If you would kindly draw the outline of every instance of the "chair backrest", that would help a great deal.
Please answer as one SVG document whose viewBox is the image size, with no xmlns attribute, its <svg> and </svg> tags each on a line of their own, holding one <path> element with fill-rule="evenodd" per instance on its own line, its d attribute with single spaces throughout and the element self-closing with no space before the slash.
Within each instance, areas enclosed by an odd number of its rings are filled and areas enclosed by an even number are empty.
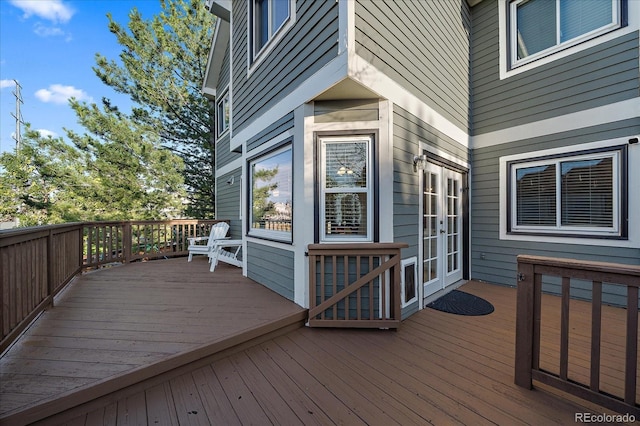
<svg viewBox="0 0 640 426">
<path fill-rule="evenodd" d="M 207 245 L 212 247 L 215 243 L 215 241 L 226 237 L 227 233 L 229 229 L 229 224 L 225 222 L 219 222 L 212 226 Z"/>
</svg>

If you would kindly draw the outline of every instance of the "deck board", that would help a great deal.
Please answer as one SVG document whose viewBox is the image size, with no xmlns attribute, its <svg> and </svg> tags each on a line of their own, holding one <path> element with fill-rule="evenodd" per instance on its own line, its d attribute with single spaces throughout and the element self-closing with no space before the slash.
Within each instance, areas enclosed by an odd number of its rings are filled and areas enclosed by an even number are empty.
<svg viewBox="0 0 640 426">
<path fill-rule="evenodd" d="M 165 410 L 176 410 L 181 424 L 366 424 L 370 425 L 417 424 L 467 424 L 471 425 L 498 424 L 520 425 L 539 424 L 573 424 L 575 413 L 589 412 L 599 414 L 608 411 L 591 404 L 555 396 L 556 392 L 521 389 L 513 383 L 515 328 L 515 290 L 472 281 L 462 288 L 492 302 L 497 309 L 492 315 L 477 317 L 456 316 L 429 309 L 419 312 L 404 322 L 398 331 L 300 328 L 213 361 L 183 374 L 181 383 L 174 378 L 165 382 L 174 396 L 174 402 L 162 395 L 154 398 L 147 392 L 146 407 L 166 404 Z M 175 399 L 178 394 L 194 397 L 205 410 L 193 415 L 194 407 Z M 60 418 L 43 421 L 43 425 L 59 424 Z M 66 420 L 71 420 L 74 413 L 70 411 Z"/>
<path fill-rule="evenodd" d="M 78 276 L 55 300 L 55 307 L 44 312 L 0 359 L 0 415 L 24 410 L 73 391 L 106 381 L 200 348 L 213 342 L 221 342 L 291 315 L 302 317 L 303 309 L 262 286 L 242 276 L 241 269 L 221 264 L 214 274 L 210 272 L 206 258 L 200 256 L 190 263 L 184 258 L 130 264 L 103 269 Z M 126 408 L 118 407 L 116 421 L 123 416 L 136 417 L 141 414 L 130 411 Z"/>
<path fill-rule="evenodd" d="M 403 322 L 399 330 L 295 328 L 277 337 L 268 337 L 234 350 L 212 355 L 104 395 L 38 422 L 42 425 L 79 424 L 89 425 L 156 424 L 165 425 L 316 424 L 383 425 L 404 424 L 523 424 L 573 424 L 577 412 L 603 413 L 608 411 L 592 404 L 563 397 L 543 386 L 530 392 L 513 384 L 514 364 L 516 289 L 472 281 L 461 288 L 493 303 L 495 310 L 491 315 L 475 317 L 457 316 L 426 308 Z M 23 345 L 24 354 L 52 361 L 88 363 L 93 358 L 83 348 L 87 341 L 96 340 L 103 353 L 100 359 L 109 365 L 121 354 L 130 358 L 127 363 L 144 363 L 175 349 L 194 347 L 191 340 L 211 329 L 217 332 L 230 325 L 219 317 L 240 316 L 242 299 L 258 319 L 269 315 L 269 308 L 261 309 L 254 289 L 233 285 L 227 287 L 221 307 L 190 296 L 181 300 L 173 289 L 175 283 L 156 283 L 152 287 L 170 289 L 169 296 L 178 298 L 173 306 L 155 295 L 152 299 L 168 317 L 150 321 L 148 313 L 154 311 L 141 296 L 131 297 L 133 310 L 117 314 L 122 326 L 110 321 L 106 312 L 126 299 L 103 297 L 95 319 L 90 314 L 90 293 L 79 292 L 50 317 L 61 336 L 30 335 L 32 344 Z M 624 347 L 624 309 L 603 307 L 603 363 L 601 383 L 613 392 L 620 392 L 620 352 Z M 588 375 L 589 354 L 586 339 L 590 336 L 589 304 L 573 300 L 570 330 L 572 359 L 569 375 Z M 544 328 L 541 361 L 551 369 L 557 368 L 559 333 L 559 298 L 545 295 L 543 299 Z M 107 277 L 104 282 L 130 281 L 124 267 L 113 269 L 120 278 Z M 99 331 L 99 323 L 107 324 L 100 338 L 85 336 L 85 330 Z M 211 296 L 209 286 L 194 280 L 194 287 Z M 140 341 L 124 340 L 137 331 Z M 33 372 L 43 374 L 43 366 L 32 366 Z M 99 282 L 97 273 L 89 275 L 92 282 Z M 240 318 L 241 327 L 253 327 Z M 71 312 L 77 309 L 78 315 L 75 320 Z M 140 276 L 151 277 L 149 270 Z M 15 399 L 21 395 L 6 393 Z M 51 377 L 39 375 L 40 381 Z M 97 294 L 105 295 L 102 286 Z"/>
</svg>

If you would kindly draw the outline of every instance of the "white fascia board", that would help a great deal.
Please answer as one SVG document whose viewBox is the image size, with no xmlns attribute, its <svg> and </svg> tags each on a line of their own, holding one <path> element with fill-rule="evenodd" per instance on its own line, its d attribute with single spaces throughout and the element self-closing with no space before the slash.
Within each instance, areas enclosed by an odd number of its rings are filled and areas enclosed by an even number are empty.
<svg viewBox="0 0 640 426">
<path fill-rule="evenodd" d="M 241 146 L 245 142 L 269 125 L 279 119 L 285 114 L 294 110 L 299 106 L 310 101 L 323 92 L 347 77 L 347 54 L 346 53 L 339 55 L 322 68 L 316 73 L 261 115 L 257 117 L 246 127 L 238 132 L 233 132 L 230 144 L 230 150 L 235 150 Z"/>
<path fill-rule="evenodd" d="M 580 129 L 586 126 L 595 126 L 628 119 L 640 117 L 640 98 L 636 97 L 631 99 L 586 110 L 576 112 L 500 130 L 477 135 L 471 137 L 471 149 L 478 149 L 521 140 Z"/>
<path fill-rule="evenodd" d="M 436 111 L 431 107 L 405 88 L 354 52 L 351 53 L 349 64 L 349 76 L 354 80 L 378 94 L 383 98 L 388 100 L 401 107 L 432 126 L 440 132 L 448 136 L 465 147 L 469 147 L 469 135 L 465 130 L 461 129 Z"/>
<path fill-rule="evenodd" d="M 213 94 L 214 99 L 221 69 L 224 63 L 224 56 L 230 35 L 230 27 L 228 22 L 218 19 L 216 25 L 208 60 L 205 76 L 203 83 L 202 92 L 205 96 Z"/>
</svg>

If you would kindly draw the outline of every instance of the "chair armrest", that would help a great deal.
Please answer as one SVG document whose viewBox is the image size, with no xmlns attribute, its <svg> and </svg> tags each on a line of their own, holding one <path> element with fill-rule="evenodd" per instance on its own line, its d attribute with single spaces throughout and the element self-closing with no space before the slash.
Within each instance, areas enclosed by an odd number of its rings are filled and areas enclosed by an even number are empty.
<svg viewBox="0 0 640 426">
<path fill-rule="evenodd" d="M 192 238 L 188 238 L 189 244 L 195 244 L 195 242 L 202 241 L 208 241 L 209 237 L 190 237 Z"/>
</svg>

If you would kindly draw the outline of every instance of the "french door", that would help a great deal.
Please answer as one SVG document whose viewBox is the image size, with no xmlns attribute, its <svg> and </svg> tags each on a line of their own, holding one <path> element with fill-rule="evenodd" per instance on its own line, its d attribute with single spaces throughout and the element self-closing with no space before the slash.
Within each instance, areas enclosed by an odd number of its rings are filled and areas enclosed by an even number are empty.
<svg viewBox="0 0 640 426">
<path fill-rule="evenodd" d="M 438 291 L 462 279 L 463 273 L 463 200 L 462 196 L 463 188 L 463 174 L 433 163 L 427 163 L 422 180 L 422 266 L 423 297 L 427 297 Z"/>
</svg>

